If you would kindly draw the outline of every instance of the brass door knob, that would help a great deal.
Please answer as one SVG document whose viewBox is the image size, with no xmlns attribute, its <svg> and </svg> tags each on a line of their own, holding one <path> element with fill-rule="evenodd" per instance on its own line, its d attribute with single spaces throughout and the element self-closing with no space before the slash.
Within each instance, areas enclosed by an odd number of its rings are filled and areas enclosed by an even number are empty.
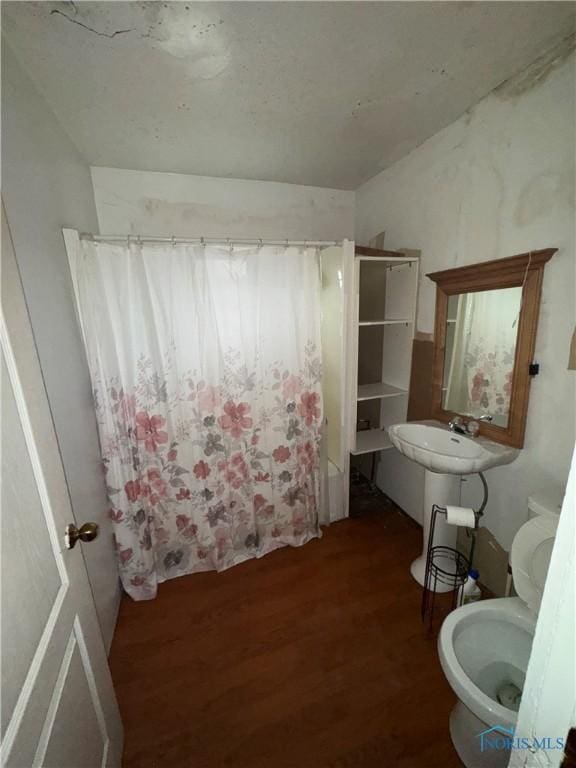
<svg viewBox="0 0 576 768">
<path fill-rule="evenodd" d="M 65 545 L 67 549 L 73 549 L 75 546 L 78 540 L 85 542 L 93 541 L 97 536 L 99 530 L 98 525 L 92 522 L 88 522 L 83 524 L 79 529 L 72 523 L 66 526 L 65 533 Z"/>
</svg>

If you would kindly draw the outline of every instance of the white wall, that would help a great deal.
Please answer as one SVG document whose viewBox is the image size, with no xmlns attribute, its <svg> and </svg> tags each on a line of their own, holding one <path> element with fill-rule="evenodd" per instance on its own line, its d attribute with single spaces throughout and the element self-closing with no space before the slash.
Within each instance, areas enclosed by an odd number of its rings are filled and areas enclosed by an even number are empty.
<svg viewBox="0 0 576 768">
<path fill-rule="evenodd" d="M 550 72 L 532 72 L 533 78 L 520 78 L 499 88 L 461 118 L 357 190 L 356 240 L 363 245 L 379 231 L 386 230 L 386 248 L 420 248 L 422 263 L 419 294 L 418 331 L 432 333 L 436 286 L 425 276 L 427 272 L 507 256 L 539 248 L 555 247 L 560 250 L 546 266 L 535 359 L 541 364 L 541 372 L 532 385 L 525 446 L 519 458 L 510 466 L 490 470 L 487 477 L 491 494 L 485 522 L 502 545 L 508 550 L 515 532 L 527 516 L 526 499 L 532 491 L 544 485 L 565 486 L 574 439 L 575 373 L 566 370 L 569 344 L 575 321 L 574 182 L 574 64 L 574 54 Z M 413 490 L 421 481 L 418 467 L 395 456 L 396 482 L 405 488 L 407 510 L 418 517 Z M 463 501 L 468 504 L 479 503 L 480 483 L 474 477 L 464 484 Z M 383 453 L 382 470 L 389 463 Z"/>
<path fill-rule="evenodd" d="M 517 739 L 550 737 L 553 743 L 556 738 L 566 738 L 569 728 L 576 726 L 576 631 L 574 616 L 576 600 L 575 578 L 576 568 L 576 454 L 575 450 L 553 550 L 525 681 L 515 734 Z M 558 766 L 562 758 L 562 750 L 540 750 L 531 755 L 521 751 L 513 751 L 509 765 L 513 768 L 536 768 Z"/>
<path fill-rule="evenodd" d="M 101 232 L 107 234 L 136 234 L 154 236 L 193 236 L 242 238 L 339 239 L 352 238 L 354 233 L 354 192 L 280 183 L 214 178 L 171 173 L 132 171 L 108 168 L 92 168 L 96 204 Z"/>
<path fill-rule="evenodd" d="M 61 230 L 62 226 L 96 231 L 97 223 L 89 170 L 51 111 L 20 68 L 14 56 L 2 41 L 2 195 L 13 240 L 75 516 L 77 522 L 96 521 L 102 528 L 97 541 L 82 547 L 105 641 L 109 645 L 115 623 L 120 594 L 118 575 L 109 522 L 87 363 L 74 311 L 72 287 Z"/>
</svg>

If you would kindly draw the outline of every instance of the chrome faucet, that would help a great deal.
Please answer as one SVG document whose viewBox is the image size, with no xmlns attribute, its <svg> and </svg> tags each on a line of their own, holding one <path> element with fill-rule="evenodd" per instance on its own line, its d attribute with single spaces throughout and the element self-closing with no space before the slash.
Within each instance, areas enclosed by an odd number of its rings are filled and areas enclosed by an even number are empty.
<svg viewBox="0 0 576 768">
<path fill-rule="evenodd" d="M 456 416 L 448 422 L 449 430 L 458 434 L 467 435 L 475 438 L 479 432 L 479 421 L 486 422 L 492 422 L 492 416 L 488 414 L 484 414 L 481 416 L 476 418 L 472 417 L 467 417 L 464 420 L 461 416 Z"/>
<path fill-rule="evenodd" d="M 466 434 L 466 430 L 462 419 L 459 415 L 450 420 L 448 426 L 451 431 L 462 435 Z"/>
</svg>

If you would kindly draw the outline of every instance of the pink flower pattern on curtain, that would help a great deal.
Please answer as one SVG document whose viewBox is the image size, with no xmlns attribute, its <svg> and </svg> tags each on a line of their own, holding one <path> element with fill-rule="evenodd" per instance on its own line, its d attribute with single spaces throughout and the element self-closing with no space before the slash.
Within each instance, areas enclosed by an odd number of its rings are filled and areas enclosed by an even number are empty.
<svg viewBox="0 0 576 768">
<path fill-rule="evenodd" d="M 86 242 L 74 268 L 82 324 L 89 356 L 102 451 L 121 576 L 125 590 L 136 600 L 154 598 L 158 583 L 175 576 L 214 569 L 222 570 L 285 545 L 300 545 L 319 535 L 319 462 L 322 414 L 319 334 L 318 267 L 314 252 L 294 248 L 229 255 L 223 248 L 212 254 L 181 248 L 166 253 L 133 244 L 129 248 Z M 166 306 L 157 290 L 162 277 L 157 261 L 169 260 L 166 294 L 176 301 L 175 284 L 188 285 L 207 306 L 205 291 L 217 290 L 213 298 L 220 313 L 235 312 L 247 298 L 246 289 L 259 309 L 228 318 L 215 333 L 201 313 Z M 152 289 L 154 316 L 133 325 Z M 217 349 L 193 343 L 183 348 L 182 340 L 204 332 Z M 229 297 L 239 290 L 236 302 L 219 307 L 218 284 Z M 132 304 L 119 323 L 113 317 L 129 293 Z M 131 277 L 146 270 L 145 288 L 133 291 Z M 296 320 L 281 316 L 291 306 L 302 315 Z M 240 345 L 222 347 L 222 342 L 236 338 Z M 276 270 L 289 280 L 271 280 Z M 162 355 L 147 352 L 161 347 Z"/>
<path fill-rule="evenodd" d="M 492 346 L 487 348 L 487 339 L 481 338 L 476 344 L 472 345 L 465 358 L 465 362 L 468 379 L 468 407 L 466 412 L 476 412 L 507 416 L 509 411 L 515 350 L 515 343 L 505 347 Z"/>
</svg>

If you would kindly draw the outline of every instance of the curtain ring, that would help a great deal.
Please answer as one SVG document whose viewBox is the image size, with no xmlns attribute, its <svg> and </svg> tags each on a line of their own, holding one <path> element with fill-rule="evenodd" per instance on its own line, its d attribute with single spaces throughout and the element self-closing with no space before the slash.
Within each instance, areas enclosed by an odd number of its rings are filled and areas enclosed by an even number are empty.
<svg viewBox="0 0 576 768">
<path fill-rule="evenodd" d="M 263 246 L 263 240 L 260 238 L 258 241 L 258 247 L 261 249 Z"/>
<path fill-rule="evenodd" d="M 201 235 L 200 242 L 201 246 L 204 247 L 206 246 L 205 238 L 202 236 Z"/>
<path fill-rule="evenodd" d="M 138 235 L 137 238 L 137 243 L 139 247 L 142 247 L 142 241 L 140 235 Z"/>
<path fill-rule="evenodd" d="M 174 234 L 173 236 L 172 234 L 171 240 L 172 244 L 172 248 L 175 248 L 176 243 Z"/>
</svg>

